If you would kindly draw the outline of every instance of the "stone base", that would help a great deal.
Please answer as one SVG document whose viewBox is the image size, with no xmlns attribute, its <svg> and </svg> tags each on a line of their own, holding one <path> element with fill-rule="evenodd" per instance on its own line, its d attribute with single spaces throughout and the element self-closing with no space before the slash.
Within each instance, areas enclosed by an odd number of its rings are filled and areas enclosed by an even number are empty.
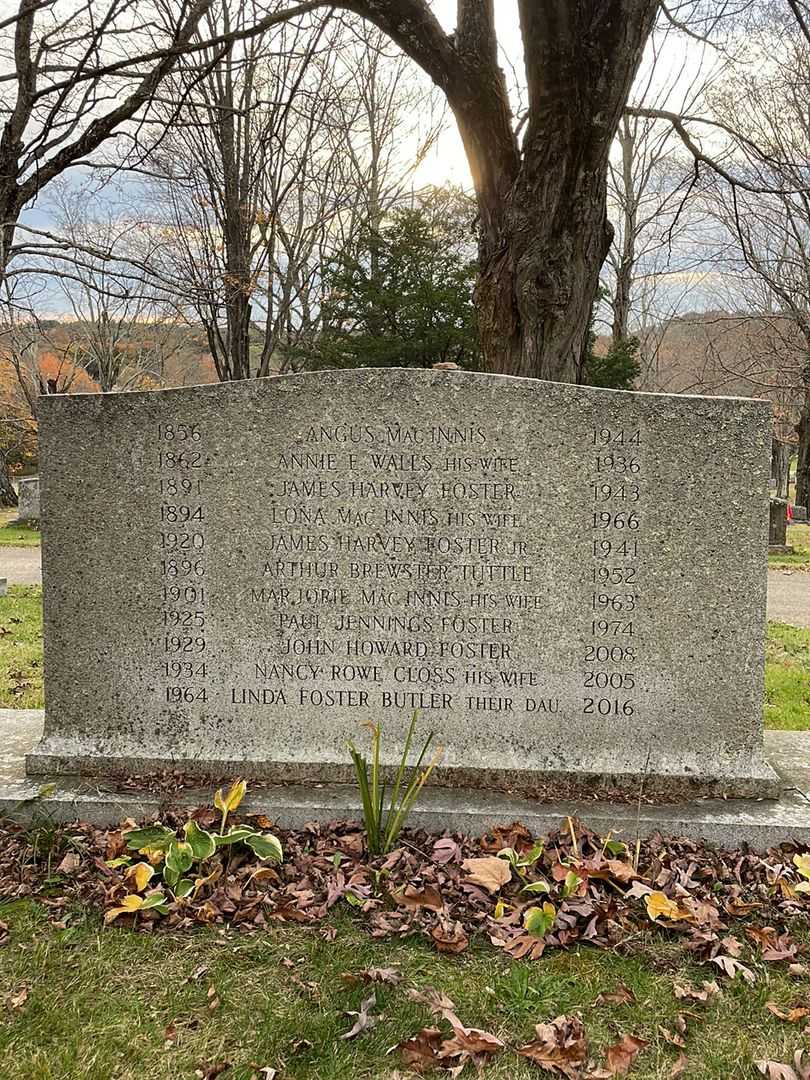
<svg viewBox="0 0 810 1080">
<path fill-rule="evenodd" d="M 667 801 L 701 798 L 740 799 L 779 798 L 780 779 L 761 755 L 714 761 L 712 775 L 681 762 L 666 762 L 642 772 L 633 770 L 631 762 L 591 760 L 588 768 L 522 768 L 517 763 L 508 768 L 469 767 L 460 765 L 435 769 L 430 780 L 433 788 L 476 791 L 508 795 L 546 802 L 557 798 L 604 797 L 617 792 L 632 800 L 640 798 Z M 123 779 L 161 775 L 170 770 L 199 786 L 219 786 L 223 781 L 240 775 L 263 787 L 297 785 L 307 789 L 317 785 L 353 784 L 356 777 L 351 763 L 278 761 L 245 759 L 209 760 L 85 753 L 55 737 L 46 738 L 26 758 L 26 774 L 32 778 L 76 777 L 109 786 Z M 390 780 L 396 768 L 388 766 L 385 772 Z"/>
<path fill-rule="evenodd" d="M 790 555 L 795 554 L 795 550 L 793 546 L 789 545 L 785 545 L 769 544 L 768 551 L 768 555 Z"/>
<path fill-rule="evenodd" d="M 544 802 L 491 792 L 442 789 L 425 790 L 411 817 L 412 825 L 438 831 L 450 829 L 476 835 L 497 824 L 519 819 L 537 834 L 557 828 L 567 816 L 577 816 L 605 836 L 611 829 L 629 843 L 657 832 L 690 837 L 720 846 L 735 847 L 745 843 L 758 851 L 789 840 L 810 844 L 810 732 L 765 731 L 765 756 L 779 778 L 780 798 L 771 800 L 722 800 L 692 799 L 658 805 L 630 802 L 619 804 L 582 798 Z M 45 799 L 37 797 L 47 778 L 25 778 L 24 757 L 36 744 L 42 732 L 42 712 L 0 709 L 0 815 L 24 821 L 41 818 L 63 821 L 82 819 L 102 825 L 159 815 L 170 807 L 211 804 L 212 788 L 188 789 L 175 793 L 161 790 L 159 785 L 148 791 L 123 791 L 101 781 L 56 776 L 57 789 Z M 353 785 L 304 785 L 250 786 L 245 808 L 266 814 L 281 826 L 297 827 L 309 821 L 360 817 L 359 799 Z"/>
<path fill-rule="evenodd" d="M 795 789 L 786 789 L 779 800 L 698 800 L 660 805 L 613 804 L 588 800 L 541 803 L 498 794 L 456 790 L 426 789 L 409 817 L 409 825 L 439 833 L 447 829 L 476 836 L 499 824 L 520 820 L 537 836 L 559 828 L 568 816 L 577 817 L 600 835 L 612 835 L 630 844 L 656 833 L 692 838 L 712 845 L 733 848 L 746 844 L 759 852 L 788 840 L 810 845 L 810 799 Z M 130 818 L 137 820 L 159 817 L 168 809 L 211 804 L 211 789 L 186 789 L 179 793 L 115 791 L 61 778 L 59 788 L 45 799 L 37 797 L 42 784 L 26 781 L 0 788 L 0 816 L 26 822 L 41 819 L 67 822 L 82 820 L 105 826 Z M 361 819 L 360 803 L 356 789 L 348 785 L 288 786 L 251 788 L 239 812 L 262 813 L 280 827 L 297 828 L 312 820 Z"/>
</svg>

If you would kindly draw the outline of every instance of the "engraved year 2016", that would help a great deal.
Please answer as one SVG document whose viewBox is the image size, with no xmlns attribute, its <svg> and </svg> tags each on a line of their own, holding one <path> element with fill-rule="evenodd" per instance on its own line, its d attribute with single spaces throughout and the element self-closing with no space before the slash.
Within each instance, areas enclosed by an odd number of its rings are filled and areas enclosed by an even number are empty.
<svg viewBox="0 0 810 1080">
<path fill-rule="evenodd" d="M 634 705 L 630 700 L 608 699 L 604 698 L 598 699 L 588 697 L 583 699 L 584 705 L 583 712 L 586 714 L 597 714 L 603 716 L 616 715 L 632 716 L 634 713 Z"/>
</svg>

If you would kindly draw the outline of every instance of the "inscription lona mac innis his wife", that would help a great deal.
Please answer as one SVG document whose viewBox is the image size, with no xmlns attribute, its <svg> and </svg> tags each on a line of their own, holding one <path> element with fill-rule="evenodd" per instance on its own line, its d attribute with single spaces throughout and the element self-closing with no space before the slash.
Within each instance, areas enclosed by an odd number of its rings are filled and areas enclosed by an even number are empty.
<svg viewBox="0 0 810 1080">
<path fill-rule="evenodd" d="M 383 720 L 392 758 L 414 708 L 447 748 L 439 782 L 537 790 L 549 779 L 694 788 L 741 794 L 770 793 L 774 778 L 762 759 L 761 730 L 769 412 L 765 402 L 624 393 L 461 372 L 367 370 L 290 376 L 248 383 L 126 395 L 50 397 L 41 408 L 47 701 L 46 738 L 29 761 L 30 771 L 135 771 L 169 763 L 200 774 L 226 769 L 286 780 L 347 778 L 345 746 L 364 721 Z"/>
</svg>

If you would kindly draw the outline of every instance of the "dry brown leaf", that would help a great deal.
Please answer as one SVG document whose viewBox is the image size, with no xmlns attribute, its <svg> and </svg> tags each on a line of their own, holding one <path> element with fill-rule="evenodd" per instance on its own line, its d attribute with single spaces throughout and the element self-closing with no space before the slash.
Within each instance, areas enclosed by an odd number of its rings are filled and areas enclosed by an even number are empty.
<svg viewBox="0 0 810 1080">
<path fill-rule="evenodd" d="M 638 1054 L 649 1045 L 648 1041 L 632 1035 L 624 1035 L 618 1043 L 608 1048 L 607 1053 L 607 1066 L 613 1075 L 626 1075 L 632 1067 Z"/>
<path fill-rule="evenodd" d="M 619 984 L 614 990 L 608 993 L 601 993 L 595 1000 L 594 1004 L 627 1004 L 636 1002 L 636 998 L 632 991 L 624 984 Z"/>
<path fill-rule="evenodd" d="M 766 1009 L 779 1019 L 792 1023 L 797 1023 L 801 1020 L 810 1015 L 810 1008 L 803 1006 L 794 1007 L 788 1010 L 782 1009 L 779 1005 L 769 1000 L 765 1005 Z"/>
<path fill-rule="evenodd" d="M 439 912 L 444 908 L 444 901 L 438 889 L 430 884 L 420 889 L 409 884 L 402 891 L 392 894 L 396 903 L 413 911 L 423 908 Z"/>
<path fill-rule="evenodd" d="M 530 1043 L 518 1049 L 517 1053 L 552 1072 L 556 1072 L 572 1080 L 576 1080 L 587 1057 L 587 1044 L 582 1023 L 578 1017 L 560 1016 L 549 1023 L 535 1025 L 536 1039 Z"/>
<path fill-rule="evenodd" d="M 486 889 L 491 894 L 498 892 L 502 886 L 510 881 L 512 874 L 510 866 L 506 860 L 493 856 L 466 859 L 461 866 L 467 873 L 467 880 Z"/>
<path fill-rule="evenodd" d="M 756 982 L 757 978 L 756 974 L 749 968 L 745 965 L 731 957 L 725 956 L 718 956 L 712 958 L 710 962 L 716 965 L 722 971 L 731 978 L 734 978 L 738 973 L 742 975 L 744 979 L 752 985 Z"/>
<path fill-rule="evenodd" d="M 8 998 L 8 1005 L 13 1010 L 21 1009 L 28 999 L 29 994 L 29 990 L 27 986 L 23 985 L 17 990 L 12 992 Z"/>
<path fill-rule="evenodd" d="M 343 1040 L 348 1040 L 354 1038 L 359 1034 L 372 1028 L 378 1023 L 379 1017 L 370 1012 L 376 1005 L 376 996 L 373 992 L 370 997 L 362 1001 L 359 1011 L 347 1011 L 346 1015 L 356 1017 L 355 1021 L 350 1030 L 339 1037 Z"/>
<path fill-rule="evenodd" d="M 401 1055 L 405 1066 L 418 1073 L 422 1074 L 431 1070 L 440 1064 L 439 1053 L 443 1038 L 441 1032 L 434 1028 L 424 1028 L 414 1036 L 398 1044 L 397 1048 Z"/>
<path fill-rule="evenodd" d="M 670 1072 L 670 1077 L 674 1080 L 682 1074 L 688 1066 L 688 1059 L 685 1054 L 681 1053 L 673 1064 L 672 1068 Z"/>
<path fill-rule="evenodd" d="M 438 951 L 443 953 L 458 954 L 466 950 L 469 944 L 469 939 L 460 922 L 445 920 L 442 924 L 432 928 L 431 936 Z"/>
<path fill-rule="evenodd" d="M 707 1001 L 710 996 L 721 993 L 721 989 L 716 981 L 703 981 L 701 990 L 696 990 L 692 986 L 679 983 L 674 983 L 673 990 L 675 997 L 680 1000 L 689 999 L 701 1002 Z"/>
<path fill-rule="evenodd" d="M 343 972 L 340 976 L 341 980 L 348 985 L 356 985 L 362 983 L 381 983 L 391 985 L 396 985 L 402 981 L 402 974 L 396 968 L 376 968 L 372 967 L 355 973 Z"/>
</svg>

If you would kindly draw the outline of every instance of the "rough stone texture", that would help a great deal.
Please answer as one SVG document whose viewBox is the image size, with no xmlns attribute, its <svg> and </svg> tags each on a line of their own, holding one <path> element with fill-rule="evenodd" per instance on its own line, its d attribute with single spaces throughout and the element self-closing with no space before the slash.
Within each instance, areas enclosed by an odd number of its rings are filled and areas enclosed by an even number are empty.
<svg viewBox="0 0 810 1080">
<path fill-rule="evenodd" d="M 124 395 L 47 396 L 40 405 L 47 723 L 44 741 L 27 763 L 31 774 L 141 772 L 174 763 L 197 776 L 233 772 L 294 784 L 348 779 L 346 739 L 365 740 L 362 723 L 383 721 L 385 761 L 394 763 L 413 708 L 446 749 L 437 783 L 531 791 L 554 779 L 731 795 L 775 794 L 777 781 L 761 755 L 770 411 L 766 402 L 625 393 L 462 372 L 367 370 L 291 376 L 256 382 Z"/>
<path fill-rule="evenodd" d="M 771 498 L 769 502 L 769 547 L 785 547 L 786 543 L 787 515 L 787 500 Z"/>
<path fill-rule="evenodd" d="M 687 837 L 732 849 L 746 843 L 757 851 L 791 840 L 810 845 L 810 732 L 770 731 L 765 731 L 765 754 L 780 775 L 781 797 L 777 800 L 699 800 L 655 806 L 632 803 L 616 805 L 590 800 L 542 803 L 489 792 L 467 792 L 427 789 L 415 808 L 409 823 L 440 832 L 448 828 L 477 836 L 498 824 L 520 819 L 538 835 L 557 828 L 567 816 L 577 816 L 604 835 L 611 833 L 631 843 L 656 832 Z M 42 731 L 43 713 L 34 711 L 0 710 L 0 745 L 9 748 L 0 766 L 0 815 L 27 822 L 37 816 L 60 821 L 86 820 L 106 827 L 131 817 L 137 820 L 161 815 L 169 807 L 191 807 L 210 804 L 211 788 L 166 794 L 159 786 L 147 791 L 116 791 L 115 786 L 57 776 L 58 788 L 45 799 L 38 797 L 44 781 L 25 780 L 22 756 Z M 243 808 L 250 812 L 263 812 L 280 826 L 297 828 L 312 820 L 326 821 L 337 818 L 360 818 L 360 808 L 356 788 L 342 784 L 311 787 L 280 785 L 264 789 L 251 786 Z"/>
<path fill-rule="evenodd" d="M 38 521 L 40 517 L 40 477 L 28 477 L 18 480 L 18 521 Z"/>
</svg>

